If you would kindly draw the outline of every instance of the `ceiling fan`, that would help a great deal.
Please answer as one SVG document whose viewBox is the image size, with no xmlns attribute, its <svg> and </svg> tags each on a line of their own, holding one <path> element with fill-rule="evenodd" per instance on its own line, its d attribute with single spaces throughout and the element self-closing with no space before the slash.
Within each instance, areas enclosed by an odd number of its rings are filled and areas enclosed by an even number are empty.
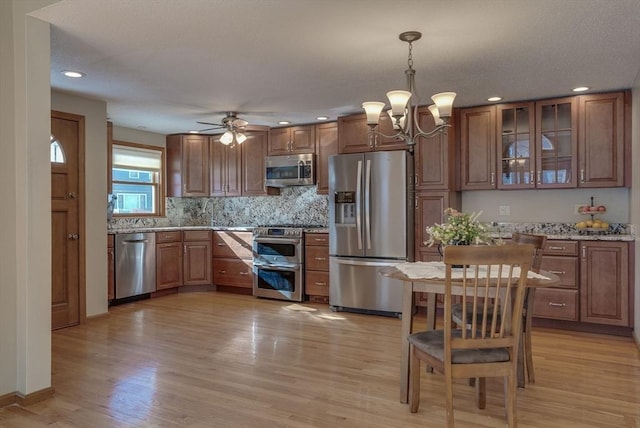
<svg viewBox="0 0 640 428">
<path fill-rule="evenodd" d="M 234 141 L 241 145 L 247 138 L 245 130 L 248 123 L 246 120 L 238 118 L 236 112 L 231 111 L 227 111 L 225 116 L 219 124 L 215 123 L 197 121 L 197 123 L 207 125 L 212 125 L 212 127 L 201 130 L 200 132 L 204 132 L 212 130 L 222 129 L 226 129 L 226 130 L 219 140 L 222 144 L 228 145 L 233 143 Z"/>
</svg>

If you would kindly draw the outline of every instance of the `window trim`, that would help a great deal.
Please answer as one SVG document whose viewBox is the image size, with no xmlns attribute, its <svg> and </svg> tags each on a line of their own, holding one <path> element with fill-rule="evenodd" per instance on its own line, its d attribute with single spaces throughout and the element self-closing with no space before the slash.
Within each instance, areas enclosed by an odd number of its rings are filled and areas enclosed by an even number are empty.
<svg viewBox="0 0 640 428">
<path fill-rule="evenodd" d="M 158 182 L 155 184 L 149 184 L 157 187 L 157 213 L 153 214 L 147 213 L 139 213 L 141 214 L 129 213 L 121 214 L 117 213 L 113 213 L 113 218 L 131 218 L 164 217 L 166 210 L 165 204 L 166 186 L 165 174 L 166 166 L 166 149 L 161 146 L 147 145 L 138 143 L 128 142 L 117 140 L 112 140 L 109 145 L 108 168 L 108 188 L 113 194 L 113 146 L 119 146 L 130 147 L 130 148 L 156 151 L 160 153 L 161 166 L 158 175 Z"/>
</svg>

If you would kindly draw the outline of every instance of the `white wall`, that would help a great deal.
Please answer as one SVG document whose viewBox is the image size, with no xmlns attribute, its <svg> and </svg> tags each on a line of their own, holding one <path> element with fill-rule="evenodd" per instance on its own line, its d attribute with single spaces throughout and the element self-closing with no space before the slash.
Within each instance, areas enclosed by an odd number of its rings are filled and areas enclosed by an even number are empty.
<svg viewBox="0 0 640 428">
<path fill-rule="evenodd" d="M 107 143 L 106 102 L 80 97 L 66 93 L 51 91 L 51 109 L 83 116 L 85 117 L 85 190 L 84 201 L 85 205 L 86 291 L 86 313 L 88 317 L 107 312 L 107 256 L 106 252 L 107 220 L 106 214 L 107 198 Z"/>
<path fill-rule="evenodd" d="M 570 223 L 584 220 L 584 216 L 575 214 L 574 209 L 576 205 L 590 204 L 590 196 L 594 197 L 594 204 L 606 206 L 607 212 L 597 217 L 612 223 L 630 223 L 629 202 L 630 188 L 611 188 L 609 189 L 561 189 L 490 191 L 467 191 L 462 193 L 462 210 L 469 212 L 477 212 L 482 211 L 480 221 L 515 222 L 547 222 Z M 500 205 L 509 207 L 510 216 L 499 215 L 499 209 Z"/>
<path fill-rule="evenodd" d="M 25 395 L 49 388 L 51 384 L 51 236 L 49 138 L 50 132 L 50 25 L 26 14 L 53 2 L 48 0 L 0 0 L 0 44 L 0 88 L 2 92 L 0 99 L 0 188 L 2 236 L 0 250 L 0 396 L 16 392 Z"/>
</svg>

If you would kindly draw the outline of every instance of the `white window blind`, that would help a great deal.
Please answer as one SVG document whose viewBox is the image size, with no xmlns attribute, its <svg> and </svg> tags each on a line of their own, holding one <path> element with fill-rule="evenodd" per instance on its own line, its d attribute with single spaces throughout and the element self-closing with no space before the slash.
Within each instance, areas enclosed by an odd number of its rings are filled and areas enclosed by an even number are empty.
<svg viewBox="0 0 640 428">
<path fill-rule="evenodd" d="M 122 146 L 114 144 L 112 147 L 112 163 L 114 167 L 146 169 L 160 170 L 162 165 L 161 161 L 162 154 L 160 151 L 134 147 Z"/>
</svg>

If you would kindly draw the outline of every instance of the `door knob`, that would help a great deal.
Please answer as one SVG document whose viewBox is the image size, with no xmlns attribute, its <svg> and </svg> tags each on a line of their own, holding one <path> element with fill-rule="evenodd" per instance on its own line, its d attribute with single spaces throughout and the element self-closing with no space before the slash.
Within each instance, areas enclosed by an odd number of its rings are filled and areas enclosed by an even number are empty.
<svg viewBox="0 0 640 428">
<path fill-rule="evenodd" d="M 76 197 L 76 193 L 74 192 L 68 192 L 67 194 L 67 198 L 70 199 L 75 199 Z"/>
<path fill-rule="evenodd" d="M 71 240 L 77 240 L 79 239 L 79 235 L 77 234 L 68 234 L 68 239 Z"/>
</svg>

